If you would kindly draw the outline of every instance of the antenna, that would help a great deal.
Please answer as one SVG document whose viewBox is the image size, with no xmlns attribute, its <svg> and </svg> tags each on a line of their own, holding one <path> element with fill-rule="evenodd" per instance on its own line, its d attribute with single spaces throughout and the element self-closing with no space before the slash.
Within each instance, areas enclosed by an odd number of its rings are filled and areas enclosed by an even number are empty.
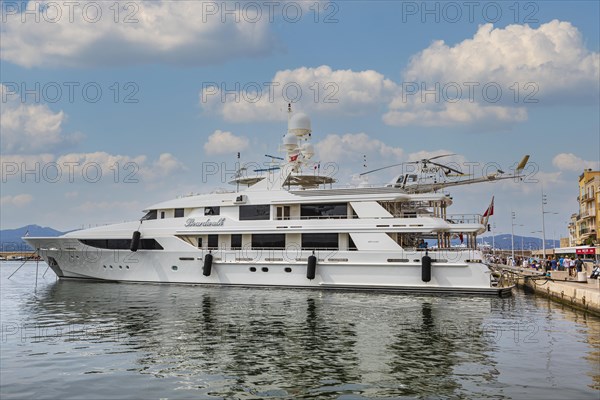
<svg viewBox="0 0 600 400">
<path fill-rule="evenodd" d="M 241 156 L 240 152 L 237 152 L 237 156 L 236 169 L 237 169 L 236 176 L 236 193 L 240 192 L 239 191 L 239 178 L 241 175 L 241 173 L 242 169 L 240 167 L 240 163 L 239 161 Z"/>
<path fill-rule="evenodd" d="M 278 160 L 285 161 L 285 159 L 281 157 L 270 155 L 269 154 L 265 154 L 265 157 L 268 157 L 272 159 L 276 159 Z"/>
</svg>

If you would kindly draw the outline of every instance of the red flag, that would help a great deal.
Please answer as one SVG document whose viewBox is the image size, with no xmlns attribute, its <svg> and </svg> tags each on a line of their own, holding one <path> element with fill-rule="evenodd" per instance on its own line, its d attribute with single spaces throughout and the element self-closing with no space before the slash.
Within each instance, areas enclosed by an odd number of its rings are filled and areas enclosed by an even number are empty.
<svg viewBox="0 0 600 400">
<path fill-rule="evenodd" d="M 291 156 L 290 157 L 290 161 L 292 161 L 292 162 L 297 160 L 298 156 L 298 154 Z"/>
<path fill-rule="evenodd" d="M 488 217 L 492 215 L 493 215 L 494 211 L 494 197 L 493 195 L 490 206 L 487 209 L 483 215 L 483 217 Z"/>
<path fill-rule="evenodd" d="M 459 238 L 462 245 L 464 241 L 463 233 L 459 233 Z"/>
</svg>

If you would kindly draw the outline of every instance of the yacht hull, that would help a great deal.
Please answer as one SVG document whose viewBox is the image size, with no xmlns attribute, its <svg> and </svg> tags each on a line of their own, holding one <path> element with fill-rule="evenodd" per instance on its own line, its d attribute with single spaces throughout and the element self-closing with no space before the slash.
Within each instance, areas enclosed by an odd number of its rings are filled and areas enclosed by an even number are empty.
<svg viewBox="0 0 600 400">
<path fill-rule="evenodd" d="M 64 238 L 41 239 L 27 238 L 28 242 L 35 247 L 57 276 L 63 279 L 87 279 L 107 281 L 213 285 L 351 290 L 364 290 L 389 292 L 479 294 L 509 296 L 511 288 L 491 286 L 490 269 L 480 261 L 480 253 L 472 250 L 454 251 L 428 251 L 428 255 L 434 260 L 431 267 L 431 281 L 423 282 L 421 258 L 425 255 L 424 251 L 405 252 L 327 251 L 316 252 L 317 263 L 314 280 L 307 277 L 308 259 L 313 253 L 309 251 L 241 250 L 224 250 L 162 251 L 140 250 L 133 252 L 126 250 L 102 250 L 83 245 L 76 240 Z M 206 254 L 211 254 L 212 260 L 209 272 L 205 267 Z"/>
</svg>

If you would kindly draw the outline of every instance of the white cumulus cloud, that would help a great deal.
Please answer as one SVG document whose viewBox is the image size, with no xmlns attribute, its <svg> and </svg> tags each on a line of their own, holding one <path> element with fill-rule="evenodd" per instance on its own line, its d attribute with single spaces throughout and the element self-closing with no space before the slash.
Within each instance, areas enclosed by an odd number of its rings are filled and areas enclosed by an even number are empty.
<svg viewBox="0 0 600 400">
<path fill-rule="evenodd" d="M 123 155 L 116 155 L 104 152 L 93 152 L 89 153 L 69 153 L 57 156 L 51 154 L 25 155 L 2 155 L 1 177 L 3 181 L 14 180 L 28 181 L 34 179 L 47 182 L 56 183 L 61 182 L 65 183 L 82 182 L 95 183 L 99 182 L 132 183 L 154 181 L 172 174 L 181 170 L 185 170 L 185 166 L 170 153 L 164 153 L 159 155 L 158 159 L 151 161 L 144 155 L 133 156 Z"/>
<path fill-rule="evenodd" d="M 3 153 L 29 153 L 75 142 L 81 140 L 81 135 L 77 134 L 66 135 L 63 131 L 62 125 L 66 120 L 66 114 L 62 111 L 54 112 L 45 104 L 28 104 L 20 102 L 20 100 L 10 93 L 5 85 L 0 84 L 0 92 L 3 100 L 0 109 L 0 131 Z"/>
<path fill-rule="evenodd" d="M 524 25 L 510 25 L 504 28 L 493 28 L 492 24 L 481 25 L 473 37 L 451 46 L 440 40 L 413 56 L 403 75 L 403 81 L 397 95 L 389 105 L 389 112 L 384 115 L 384 123 L 399 126 L 410 125 L 437 126 L 479 123 L 483 122 L 504 125 L 527 120 L 527 107 L 538 105 L 577 103 L 581 104 L 598 103 L 599 98 L 600 64 L 599 53 L 587 50 L 581 34 L 571 23 L 555 20 L 534 28 Z"/>
<path fill-rule="evenodd" d="M 0 197 L 0 204 L 3 206 L 9 206 L 22 207 L 27 205 L 31 203 L 33 199 L 33 196 L 29 194 L 19 194 L 17 195 L 13 196 L 9 195 Z"/>
<path fill-rule="evenodd" d="M 249 144 L 249 140 L 245 137 L 235 135 L 228 131 L 216 130 L 209 136 L 207 141 L 204 145 L 204 150 L 206 154 L 220 154 L 235 153 L 243 150 L 247 148 Z"/>
<path fill-rule="evenodd" d="M 173 173 L 179 171 L 187 169 L 177 158 L 170 153 L 163 153 L 159 156 L 158 160 L 153 163 L 153 172 L 162 176 L 167 176 Z"/>
<path fill-rule="evenodd" d="M 200 92 L 201 107 L 206 111 L 222 115 L 225 120 L 235 122 L 274 120 L 285 120 L 287 116 L 287 104 L 291 102 L 294 110 L 301 109 L 306 112 L 324 113 L 342 115 L 354 115 L 377 110 L 378 106 L 389 102 L 397 88 L 395 83 L 373 70 L 358 71 L 346 70 L 333 70 L 330 66 L 322 65 L 318 67 L 301 67 L 296 69 L 277 71 L 269 82 L 245 82 L 221 84 L 217 86 L 206 84 Z M 231 94 L 231 91 L 237 91 L 237 97 Z"/>
<path fill-rule="evenodd" d="M 243 3 L 238 3 L 194 1 L 170 1 L 166 0 L 125 2 L 119 7 L 114 6 L 115 2 L 81 1 L 68 3 L 41 0 L 33 2 L 14 2 L 10 10 L 3 10 L 2 39 L 0 47 L 3 59 L 25 67 L 46 66 L 59 66 L 80 67 L 104 65 L 121 65 L 147 63 L 163 63 L 183 65 L 203 65 L 219 63 L 230 59 L 261 56 L 269 53 L 279 45 L 269 29 L 269 15 L 262 15 L 258 19 L 255 10 L 243 7 Z M 238 8 L 231 14 L 226 14 L 222 8 L 228 6 Z M 30 14 L 24 13 L 26 7 Z"/>
<path fill-rule="evenodd" d="M 365 133 L 350 133 L 342 135 L 330 134 L 314 145 L 317 152 L 317 156 L 327 161 L 340 162 L 362 161 L 365 154 L 369 160 L 377 160 L 386 159 L 395 161 L 400 160 L 404 153 L 402 148 L 390 146 L 379 140 L 371 137 Z"/>
<path fill-rule="evenodd" d="M 596 170 L 600 169 L 600 160 L 592 161 L 588 161 L 581 158 L 572 153 L 560 153 L 555 156 L 552 161 L 553 165 L 560 170 L 566 171 L 570 171 L 581 172 L 585 169 L 590 168 Z"/>
</svg>

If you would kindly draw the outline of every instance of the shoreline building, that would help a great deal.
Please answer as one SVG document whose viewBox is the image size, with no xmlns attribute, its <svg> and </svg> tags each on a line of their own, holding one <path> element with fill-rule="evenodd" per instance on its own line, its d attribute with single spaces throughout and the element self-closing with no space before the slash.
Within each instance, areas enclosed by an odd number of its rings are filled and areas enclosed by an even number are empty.
<svg viewBox="0 0 600 400">
<path fill-rule="evenodd" d="M 577 199 L 579 204 L 579 212 L 576 214 L 572 214 L 569 226 L 569 232 L 571 245 L 598 245 L 599 241 L 597 231 L 600 224 L 600 171 L 594 171 L 591 169 L 586 169 L 579 177 L 578 183 L 579 185 L 579 190 Z"/>
</svg>

